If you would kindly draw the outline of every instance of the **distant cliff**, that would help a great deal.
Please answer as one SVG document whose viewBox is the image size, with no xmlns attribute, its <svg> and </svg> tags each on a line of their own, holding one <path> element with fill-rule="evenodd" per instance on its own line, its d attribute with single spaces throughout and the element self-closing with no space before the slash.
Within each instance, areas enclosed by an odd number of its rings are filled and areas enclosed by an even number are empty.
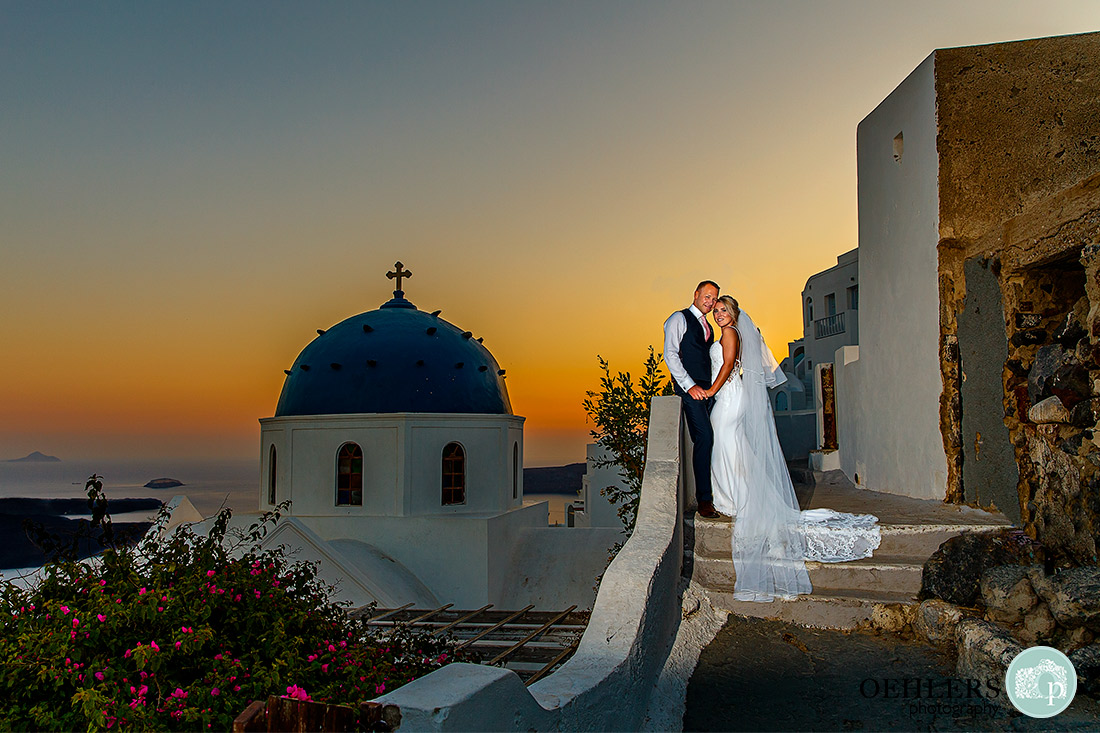
<svg viewBox="0 0 1100 733">
<path fill-rule="evenodd" d="M 61 459 L 54 456 L 44 454 L 38 451 L 35 451 L 24 457 L 16 459 L 8 459 L 4 462 L 40 462 L 45 463 L 60 462 Z"/>
<path fill-rule="evenodd" d="M 577 493 L 582 487 L 582 479 L 586 472 L 586 463 L 576 463 L 563 466 L 531 468 L 523 469 L 524 494 L 557 494 L 572 495 Z"/>
</svg>

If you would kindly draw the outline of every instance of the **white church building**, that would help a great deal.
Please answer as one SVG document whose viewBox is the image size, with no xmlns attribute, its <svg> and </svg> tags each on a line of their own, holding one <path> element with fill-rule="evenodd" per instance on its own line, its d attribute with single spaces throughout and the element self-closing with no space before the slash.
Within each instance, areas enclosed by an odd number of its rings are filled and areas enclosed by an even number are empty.
<svg viewBox="0 0 1100 733">
<path fill-rule="evenodd" d="M 469 608 L 564 599 L 590 607 L 592 579 L 602 571 L 607 548 L 616 541 L 616 530 L 548 528 L 546 502 L 523 506 L 523 417 L 513 414 L 502 368 L 479 338 L 433 313 L 422 311 L 404 297 L 400 280 L 412 275 L 397 262 L 395 296 L 375 310 L 355 315 L 323 331 L 300 352 L 287 374 L 273 417 L 260 419 L 261 461 L 260 510 L 270 510 L 289 500 L 289 509 L 265 543 L 292 547 L 301 559 L 320 563 L 323 578 L 340 582 L 341 595 L 357 604 L 438 606 L 447 603 Z"/>
</svg>

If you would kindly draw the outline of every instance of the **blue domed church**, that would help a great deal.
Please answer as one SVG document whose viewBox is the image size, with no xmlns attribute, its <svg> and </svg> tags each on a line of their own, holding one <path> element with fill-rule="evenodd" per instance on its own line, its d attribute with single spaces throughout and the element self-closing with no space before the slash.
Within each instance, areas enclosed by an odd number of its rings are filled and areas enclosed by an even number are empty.
<svg viewBox="0 0 1100 733">
<path fill-rule="evenodd" d="M 356 603 L 455 603 L 459 605 L 497 603 L 507 592 L 513 548 L 525 528 L 546 528 L 546 504 L 523 507 L 523 418 L 512 413 L 503 370 L 479 338 L 439 317 L 440 311 L 423 312 L 405 297 L 400 282 L 411 275 L 400 262 L 389 276 L 398 280 L 392 298 L 377 309 L 356 315 L 322 331 L 302 350 L 288 371 L 273 417 L 261 419 L 261 511 L 290 500 L 289 519 L 280 523 L 268 540 L 293 546 L 303 559 L 319 561 L 326 578 L 340 581 L 344 596 Z"/>
</svg>

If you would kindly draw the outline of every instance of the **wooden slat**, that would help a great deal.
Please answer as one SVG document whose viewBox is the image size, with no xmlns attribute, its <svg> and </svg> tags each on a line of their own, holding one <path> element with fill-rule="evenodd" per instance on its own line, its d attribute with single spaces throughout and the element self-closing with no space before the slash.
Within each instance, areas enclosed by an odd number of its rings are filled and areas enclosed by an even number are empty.
<svg viewBox="0 0 1100 733">
<path fill-rule="evenodd" d="M 423 621 L 451 607 L 454 603 L 449 603 L 434 610 L 426 612 L 419 616 L 408 621 L 402 622 L 410 625 Z"/>
<path fill-rule="evenodd" d="M 492 631 L 502 626 L 508 622 L 522 615 L 534 607 L 532 604 L 519 611 L 515 612 L 510 616 L 500 621 L 496 624 L 486 629 L 474 637 L 460 644 L 456 649 L 460 650 L 465 648 Z"/>
<path fill-rule="evenodd" d="M 487 604 L 481 608 L 471 612 L 432 632 L 433 636 L 441 634 L 471 618 L 472 618 L 492 607 L 494 604 Z"/>
<path fill-rule="evenodd" d="M 524 682 L 527 687 L 537 681 L 547 674 L 567 656 L 576 651 L 579 641 L 568 647 L 563 649 L 561 653 L 532 676 Z"/>
<path fill-rule="evenodd" d="M 398 608 L 389 610 L 385 610 L 379 615 L 370 618 L 369 622 L 377 622 L 407 609 L 414 605 L 414 603 L 410 602 Z"/>
<path fill-rule="evenodd" d="M 568 609 L 557 616 L 545 622 L 542 627 L 533 631 L 526 636 L 507 650 L 491 660 L 488 664 L 495 664 L 501 661 L 510 655 L 515 651 L 553 625 L 556 620 L 565 616 L 576 608 L 575 604 Z"/>
</svg>

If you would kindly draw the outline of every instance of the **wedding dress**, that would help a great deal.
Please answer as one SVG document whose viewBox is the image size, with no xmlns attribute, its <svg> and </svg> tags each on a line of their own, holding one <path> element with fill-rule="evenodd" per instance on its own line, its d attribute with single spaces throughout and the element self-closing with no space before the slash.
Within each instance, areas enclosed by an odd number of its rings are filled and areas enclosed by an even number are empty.
<svg viewBox="0 0 1100 733">
<path fill-rule="evenodd" d="M 844 514 L 823 508 L 800 512 L 788 469 L 778 440 L 767 389 L 786 380 L 750 317 L 742 310 L 737 325 L 741 343 L 740 364 L 736 364 L 728 380 L 717 392 L 711 416 L 715 439 L 712 461 L 712 481 L 715 509 L 734 518 L 732 552 L 736 575 L 734 599 L 770 602 L 774 597 L 790 599 L 813 590 L 803 561 L 842 562 L 870 556 L 879 543 L 879 532 L 875 516 Z M 712 375 L 716 377 L 724 362 L 720 342 L 711 346 Z"/>
</svg>

